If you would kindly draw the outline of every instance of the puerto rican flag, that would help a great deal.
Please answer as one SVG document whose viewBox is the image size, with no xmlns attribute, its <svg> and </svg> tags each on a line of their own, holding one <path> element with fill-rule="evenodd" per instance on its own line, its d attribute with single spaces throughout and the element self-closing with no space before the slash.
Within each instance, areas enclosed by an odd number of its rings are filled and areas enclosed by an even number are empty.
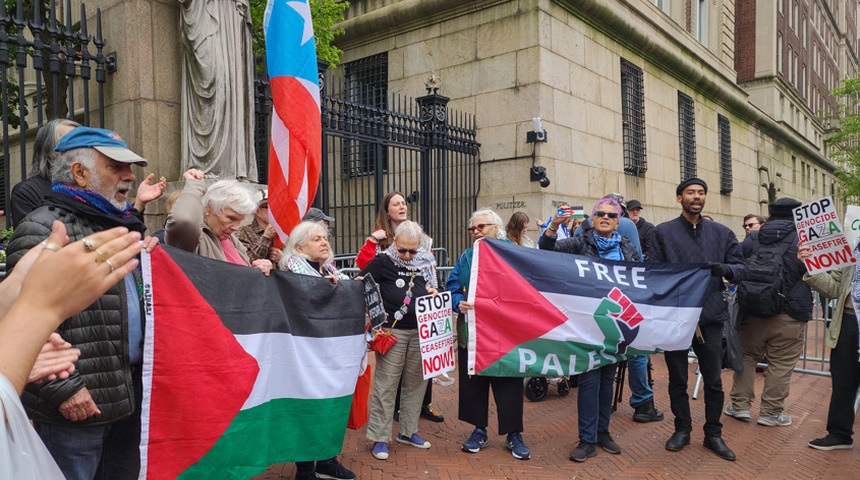
<svg viewBox="0 0 860 480">
<path fill-rule="evenodd" d="M 268 186 L 270 223 L 276 230 L 281 241 L 285 242 L 289 234 L 309 209 L 318 188 L 321 166 L 321 120 L 317 62 L 309 0 L 268 0 L 264 18 L 267 63 L 273 100 Z"/>
<path fill-rule="evenodd" d="M 705 299 L 710 272 L 705 264 L 648 264 L 614 261 L 559 252 L 530 249 L 491 239 L 483 239 L 474 245 L 468 297 L 475 307 L 467 316 L 468 338 L 468 370 L 470 374 L 512 377 L 575 375 L 623 360 L 633 355 L 685 349 L 690 347 Z"/>
</svg>

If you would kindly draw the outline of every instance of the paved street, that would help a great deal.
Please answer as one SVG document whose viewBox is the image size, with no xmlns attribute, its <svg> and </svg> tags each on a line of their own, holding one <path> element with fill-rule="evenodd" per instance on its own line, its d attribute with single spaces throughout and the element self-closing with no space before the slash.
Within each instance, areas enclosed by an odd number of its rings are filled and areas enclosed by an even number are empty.
<svg viewBox="0 0 860 480">
<path fill-rule="evenodd" d="M 531 461 L 515 460 L 503 446 L 503 437 L 494 435 L 492 429 L 496 429 L 495 412 L 491 405 L 490 438 L 491 446 L 477 454 L 468 454 L 460 450 L 460 444 L 470 434 L 471 426 L 457 420 L 457 385 L 434 388 L 434 402 L 446 416 L 446 422 L 439 424 L 421 419 L 420 434 L 434 445 L 428 450 L 421 450 L 394 442 L 390 444 L 391 458 L 387 461 L 375 460 L 370 453 L 370 443 L 364 438 L 364 430 L 348 431 L 340 461 L 363 479 L 567 479 L 571 478 L 658 479 L 742 479 L 751 478 L 789 480 L 860 478 L 860 449 L 826 452 L 816 451 L 806 445 L 809 440 L 824 435 L 830 388 L 830 378 L 809 374 L 795 374 L 791 394 L 787 401 L 787 412 L 792 416 L 793 424 L 788 427 L 765 427 L 724 416 L 724 438 L 740 459 L 734 463 L 722 460 L 702 447 L 703 399 L 691 400 L 694 422 L 692 444 L 679 453 L 665 451 L 664 444 L 673 431 L 667 392 L 667 373 L 661 356 L 656 356 L 654 376 L 657 406 L 666 413 L 666 421 L 641 425 L 632 421 L 632 408 L 622 404 L 612 418 L 611 432 L 623 451 L 620 455 L 611 455 L 599 450 L 599 455 L 582 464 L 570 461 L 567 456 L 577 442 L 576 413 L 576 389 L 568 397 L 560 397 L 553 386 L 543 401 L 533 403 L 526 400 L 524 438 L 531 451 Z M 292 478 L 295 469 L 292 464 L 276 465 L 257 478 L 261 480 Z M 727 394 L 731 384 L 731 373 L 724 370 L 723 381 Z M 760 393 L 764 375 L 758 373 L 756 391 Z M 694 379 L 695 365 L 690 365 L 690 376 Z M 757 403 L 753 408 L 754 418 L 757 413 Z"/>
</svg>

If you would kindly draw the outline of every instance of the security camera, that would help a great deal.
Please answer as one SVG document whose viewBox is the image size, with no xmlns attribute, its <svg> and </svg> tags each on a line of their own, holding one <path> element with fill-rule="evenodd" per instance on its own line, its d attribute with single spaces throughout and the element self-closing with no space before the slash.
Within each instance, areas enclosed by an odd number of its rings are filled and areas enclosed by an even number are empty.
<svg viewBox="0 0 860 480">
<path fill-rule="evenodd" d="M 548 187 L 551 183 L 549 178 L 547 177 L 546 168 L 542 166 L 534 166 L 530 168 L 530 181 L 535 181 L 539 182 L 540 186 L 544 188 Z"/>
<path fill-rule="evenodd" d="M 540 117 L 534 117 L 532 121 L 533 121 L 533 132 L 527 132 L 527 143 L 543 142 L 547 141 L 546 131 L 542 128 L 542 122 Z"/>
</svg>

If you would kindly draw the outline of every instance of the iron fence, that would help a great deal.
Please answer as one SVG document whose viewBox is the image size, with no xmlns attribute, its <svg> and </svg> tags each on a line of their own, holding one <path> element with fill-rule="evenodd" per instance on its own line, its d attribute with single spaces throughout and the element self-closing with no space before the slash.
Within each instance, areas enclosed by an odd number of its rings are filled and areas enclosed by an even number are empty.
<svg viewBox="0 0 860 480">
<path fill-rule="evenodd" d="M 95 19 L 95 35 L 90 35 L 85 4 L 80 5 L 78 20 L 73 23 L 73 10 L 71 0 L 60 1 L 54 0 L 17 0 L 14 12 L 6 12 L 6 1 L 0 1 L 0 90 L 2 94 L 2 132 L 3 147 L 1 167 L 3 179 L 0 210 L 8 207 L 12 173 L 10 149 L 17 146 L 20 165 L 20 181 L 27 177 L 27 137 L 48 120 L 56 118 L 69 118 L 88 126 L 91 122 L 91 81 L 95 72 L 98 120 L 98 126 L 104 127 L 104 86 L 108 73 L 116 72 L 116 55 L 103 53 L 106 41 L 102 34 L 101 10 L 97 8 Z"/>
<path fill-rule="evenodd" d="M 402 192 L 409 206 L 409 217 L 420 224 L 434 240 L 434 244 L 455 256 L 467 248 L 470 240 L 464 229 L 469 216 L 475 210 L 479 183 L 478 143 L 474 116 L 450 110 L 447 105 L 449 99 L 428 88 L 427 95 L 414 99 L 399 95 L 391 95 L 377 84 L 357 84 L 344 75 L 345 68 L 329 72 L 326 64 L 321 63 L 319 80 L 321 97 L 322 145 L 322 167 L 320 184 L 314 205 L 336 219 L 332 226 L 334 249 L 341 254 L 356 253 L 373 230 L 378 206 L 388 191 Z M 267 81 L 257 80 L 257 97 L 256 125 L 269 125 L 270 99 Z M 257 143 L 266 147 L 257 149 L 258 170 L 264 173 L 268 158 L 268 129 L 257 128 Z"/>
</svg>

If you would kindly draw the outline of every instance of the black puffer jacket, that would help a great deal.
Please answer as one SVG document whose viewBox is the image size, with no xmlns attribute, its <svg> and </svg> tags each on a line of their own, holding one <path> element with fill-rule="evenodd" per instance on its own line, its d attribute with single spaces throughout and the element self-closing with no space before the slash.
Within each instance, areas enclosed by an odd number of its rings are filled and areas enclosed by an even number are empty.
<svg viewBox="0 0 860 480">
<path fill-rule="evenodd" d="M 600 257 L 599 250 L 596 241 L 591 233 L 593 230 L 589 228 L 588 233 L 584 233 L 557 241 L 557 237 L 551 237 L 544 235 L 540 243 L 540 248 L 542 249 L 589 256 L 596 257 Z M 621 242 L 620 246 L 623 257 L 625 261 L 639 262 L 640 260 L 637 250 L 627 237 L 621 235 Z"/>
<path fill-rule="evenodd" d="M 795 236 L 791 245 L 783 256 L 784 279 L 787 283 L 785 313 L 798 320 L 807 321 L 811 319 L 813 303 L 811 289 L 802 279 L 803 275 L 806 271 L 805 265 L 797 257 L 797 237 Z M 791 219 L 776 219 L 770 218 L 757 233 L 759 241 L 762 245 L 771 244 L 781 241 L 787 236 L 797 231 Z M 741 247 L 744 258 L 749 259 L 754 253 L 754 241 L 751 234 L 742 242 Z"/>
<path fill-rule="evenodd" d="M 717 222 L 700 218 L 696 225 L 692 224 L 681 215 L 675 219 L 662 223 L 654 228 L 650 240 L 649 249 L 646 255 L 648 262 L 663 263 L 718 263 L 729 267 L 732 273 L 732 281 L 736 282 L 742 280 L 747 271 L 737 238 L 729 228 Z M 722 294 L 725 287 L 721 278 L 711 276 L 708 281 L 708 286 L 699 324 L 721 323 L 726 321 L 729 315 L 727 305 Z"/>
<path fill-rule="evenodd" d="M 68 379 L 28 385 L 21 397 L 28 414 L 34 421 L 70 425 L 91 425 L 109 423 L 130 415 L 134 410 L 134 397 L 129 357 L 127 316 L 128 312 L 125 282 L 121 281 L 112 287 L 89 308 L 63 322 L 58 330 L 62 337 L 82 352 L 75 371 Z M 73 242 L 93 233 L 117 226 L 124 226 L 132 230 L 142 231 L 145 227 L 136 217 L 121 219 L 108 216 L 83 203 L 51 193 L 46 200 L 47 204 L 28 214 L 15 230 L 7 249 L 8 265 L 11 270 L 28 250 L 49 236 L 53 220 L 59 220 L 65 224 L 69 238 Z M 83 387 L 87 388 L 101 413 L 90 417 L 85 421 L 70 422 L 59 413 L 58 407 Z"/>
</svg>

